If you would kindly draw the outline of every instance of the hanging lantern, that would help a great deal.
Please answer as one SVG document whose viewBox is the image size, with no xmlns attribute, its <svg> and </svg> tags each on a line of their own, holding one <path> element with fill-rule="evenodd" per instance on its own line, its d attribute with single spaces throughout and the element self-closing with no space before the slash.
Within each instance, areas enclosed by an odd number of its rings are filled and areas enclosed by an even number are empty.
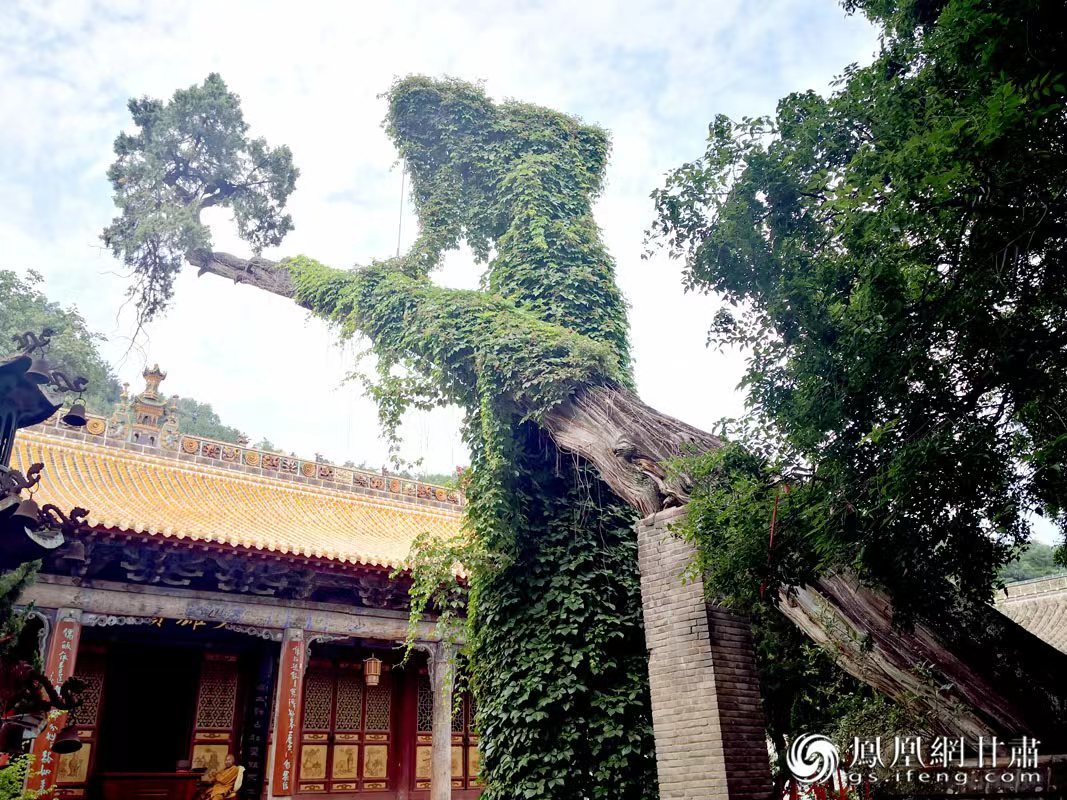
<svg viewBox="0 0 1067 800">
<path fill-rule="evenodd" d="M 74 403 L 69 411 L 63 416 L 61 421 L 65 424 L 74 427 L 82 427 L 87 424 L 86 411 L 84 403 L 80 399 Z"/>
<path fill-rule="evenodd" d="M 367 686 L 375 686 L 379 685 L 382 667 L 382 661 L 374 656 L 371 656 L 364 660 L 364 672 L 365 682 Z"/>
<path fill-rule="evenodd" d="M 58 735 L 51 749 L 54 753 L 63 754 L 73 753 L 80 750 L 83 744 L 74 726 L 71 725 L 64 728 Z"/>
</svg>

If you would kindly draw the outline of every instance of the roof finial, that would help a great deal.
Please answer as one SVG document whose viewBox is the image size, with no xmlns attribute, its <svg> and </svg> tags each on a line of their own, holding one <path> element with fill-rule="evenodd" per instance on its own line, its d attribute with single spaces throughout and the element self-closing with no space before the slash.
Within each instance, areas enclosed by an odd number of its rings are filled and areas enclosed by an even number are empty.
<svg viewBox="0 0 1067 800">
<path fill-rule="evenodd" d="M 142 374 L 146 382 L 146 387 L 142 396 L 153 400 L 158 398 L 158 391 L 160 383 L 167 377 L 167 373 L 161 370 L 157 362 L 150 368 L 146 368 Z"/>
</svg>

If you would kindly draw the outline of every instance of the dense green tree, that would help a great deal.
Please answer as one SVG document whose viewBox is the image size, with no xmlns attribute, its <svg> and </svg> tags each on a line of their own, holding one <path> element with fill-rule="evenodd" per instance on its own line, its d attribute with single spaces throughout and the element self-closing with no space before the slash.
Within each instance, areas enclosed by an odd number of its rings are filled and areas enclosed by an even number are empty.
<svg viewBox="0 0 1067 800">
<path fill-rule="evenodd" d="M 1031 542 L 1029 546 L 1019 554 L 1018 558 L 1004 566 L 998 574 L 999 579 L 1004 582 L 1028 580 L 1066 573 L 1064 566 L 1056 561 L 1056 548 L 1039 542 Z"/>
<path fill-rule="evenodd" d="M 460 477 L 455 472 L 449 473 L 436 473 L 426 472 L 416 474 L 415 478 L 420 481 L 436 485 L 451 487 L 458 487 L 460 483 Z"/>
<path fill-rule="evenodd" d="M 717 293 L 728 302 L 711 329 L 714 343 L 750 352 L 745 382 L 751 409 L 747 427 L 771 471 L 794 484 L 782 522 L 792 526 L 804 566 L 851 565 L 893 592 L 900 610 L 951 608 L 955 590 L 981 601 L 989 597 L 996 572 L 1030 535 L 1027 512 L 1037 511 L 1065 525 L 1067 430 L 1060 411 L 1067 396 L 1065 245 L 1067 241 L 1067 122 L 1063 68 L 1067 47 L 1060 4 L 1029 0 L 993 4 L 976 0 L 900 1 L 849 2 L 883 28 L 882 49 L 870 67 L 848 69 L 829 99 L 808 91 L 783 98 L 773 119 L 714 120 L 705 156 L 673 172 L 655 198 L 660 215 L 652 232 L 685 259 L 688 287 Z"/>
<path fill-rule="evenodd" d="M 26 781 L 32 761 L 32 757 L 28 755 L 17 756 L 6 768 L 0 769 L 0 800 L 36 800 L 35 795 L 25 788 Z"/>
<path fill-rule="evenodd" d="M 180 397 L 177 404 L 179 428 L 183 433 L 232 443 L 236 443 L 243 434 L 239 429 L 223 424 L 220 418 L 209 403 L 203 403 L 188 397 Z"/>
<path fill-rule="evenodd" d="M 1029 539 L 1033 512 L 1054 520 L 1062 531 L 1067 523 L 1067 426 L 1061 413 L 1067 396 L 1067 117 L 1065 113 L 1067 46 L 1062 4 L 1035 0 L 855 0 L 845 6 L 863 12 L 883 31 L 880 50 L 872 65 L 847 69 L 829 98 L 807 91 L 786 96 L 772 118 L 713 120 L 704 156 L 672 172 L 654 197 L 658 213 L 650 237 L 684 260 L 687 288 L 714 293 L 727 302 L 710 331 L 713 344 L 747 352 L 748 416 L 726 427 L 733 444 L 689 467 L 703 476 L 691 509 L 690 532 L 701 544 L 712 590 L 751 610 L 775 595 L 777 586 L 805 585 L 834 571 L 853 570 L 891 595 L 899 624 L 917 619 L 973 639 L 975 653 L 1000 643 L 1004 628 L 983 614 L 1000 570 Z"/>
<path fill-rule="evenodd" d="M 23 277 L 12 271 L 0 269 L 0 355 L 10 355 L 18 351 L 18 346 L 12 337 L 27 331 L 38 333 L 49 327 L 55 332 L 47 354 L 48 361 L 54 367 L 62 370 L 71 377 L 84 376 L 89 382 L 85 398 L 89 411 L 100 414 L 108 413 L 119 395 L 120 387 L 110 366 L 99 353 L 99 344 L 105 337 L 89 330 L 78 309 L 73 306 L 65 308 L 48 298 L 40 288 L 44 280 L 40 274 L 31 270 Z"/>
</svg>

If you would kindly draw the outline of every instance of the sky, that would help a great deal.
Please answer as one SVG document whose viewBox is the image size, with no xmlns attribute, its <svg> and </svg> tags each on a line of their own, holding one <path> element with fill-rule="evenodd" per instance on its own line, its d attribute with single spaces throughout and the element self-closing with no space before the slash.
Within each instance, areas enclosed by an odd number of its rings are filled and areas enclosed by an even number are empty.
<svg viewBox="0 0 1067 800">
<path fill-rule="evenodd" d="M 172 308 L 135 341 L 123 267 L 103 247 L 98 235 L 115 213 L 107 177 L 115 135 L 131 126 L 126 104 L 131 96 L 167 97 L 217 71 L 241 99 L 251 134 L 291 147 L 301 174 L 289 204 L 296 228 L 268 257 L 303 254 L 346 268 L 410 245 L 417 227 L 408 202 L 402 206 L 401 171 L 382 127 L 384 92 L 396 78 L 415 73 L 483 81 L 489 96 L 539 103 L 601 125 L 611 133 L 614 151 L 596 213 L 628 301 L 638 390 L 650 405 L 705 429 L 743 410 L 741 354 L 708 350 L 704 341 L 718 301 L 682 291 L 681 265 L 662 256 L 641 260 L 643 233 L 654 216 L 649 196 L 670 169 L 700 155 L 712 117 L 770 114 L 781 95 L 806 89 L 825 92 L 848 63 L 871 61 L 878 41 L 873 27 L 828 0 L 714 0 L 647 2 L 315 2 L 117 2 L 0 0 L 0 268 L 41 271 L 49 297 L 78 307 L 92 328 L 108 337 L 103 352 L 133 389 L 142 388 L 141 370 L 156 361 L 168 374 L 163 390 L 211 403 L 224 422 L 300 455 L 381 466 L 387 458 L 374 407 L 357 383 L 346 382 L 361 344 L 339 347 L 332 332 L 288 301 L 211 276 L 181 275 Z M 403 454 L 434 473 L 467 463 L 455 409 L 409 416 Z M 450 256 L 434 279 L 443 285 L 476 288 L 480 268 L 461 250 Z M 222 215 L 210 218 L 216 249 L 249 255 Z"/>
</svg>

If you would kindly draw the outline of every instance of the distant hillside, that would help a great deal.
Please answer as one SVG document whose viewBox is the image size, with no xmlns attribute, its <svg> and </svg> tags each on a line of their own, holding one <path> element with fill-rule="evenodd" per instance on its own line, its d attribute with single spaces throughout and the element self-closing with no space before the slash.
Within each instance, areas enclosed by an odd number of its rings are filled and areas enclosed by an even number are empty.
<svg viewBox="0 0 1067 800">
<path fill-rule="evenodd" d="M 1037 542 L 1032 542 L 1028 549 L 1022 553 L 1019 559 L 1007 565 L 1000 571 L 999 576 L 1004 582 L 1008 582 L 1045 577 L 1065 572 L 1064 568 L 1056 564 L 1053 557 L 1056 548 Z"/>
<path fill-rule="evenodd" d="M 104 338 L 101 334 L 91 331 L 75 306 L 64 307 L 48 298 L 43 289 L 43 277 L 31 269 L 23 277 L 11 270 L 0 268 L 0 359 L 12 355 L 16 348 L 13 337 L 26 331 L 39 332 L 49 327 L 55 332 L 46 356 L 52 367 L 64 370 L 69 376 L 83 376 L 90 381 L 84 399 L 89 412 L 105 416 L 110 415 L 119 396 L 120 386 L 113 369 L 102 356 L 99 347 Z M 184 433 L 236 443 L 241 431 L 222 422 L 209 404 L 200 402 L 193 398 L 181 398 L 178 405 L 180 431 Z"/>
</svg>

